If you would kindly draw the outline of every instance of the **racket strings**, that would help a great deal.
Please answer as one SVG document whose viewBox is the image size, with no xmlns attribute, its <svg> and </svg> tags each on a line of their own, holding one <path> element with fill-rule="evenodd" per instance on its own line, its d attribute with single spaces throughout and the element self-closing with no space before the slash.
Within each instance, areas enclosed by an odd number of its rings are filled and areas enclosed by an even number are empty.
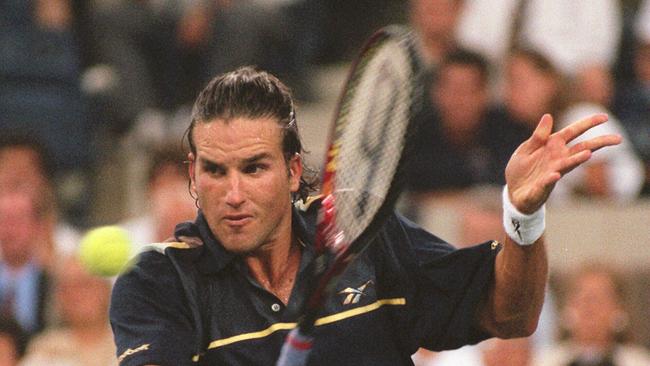
<svg viewBox="0 0 650 366">
<path fill-rule="evenodd" d="M 337 130 L 337 137 L 340 148 L 337 156 L 335 181 L 336 211 L 336 225 L 340 232 L 344 232 L 346 241 L 353 242 L 371 222 L 384 203 L 399 164 L 409 122 L 413 79 L 410 55 L 406 52 L 405 47 L 399 40 L 389 39 L 375 46 L 360 63 L 351 79 L 353 83 L 346 96 L 346 102 L 339 115 Z"/>
</svg>

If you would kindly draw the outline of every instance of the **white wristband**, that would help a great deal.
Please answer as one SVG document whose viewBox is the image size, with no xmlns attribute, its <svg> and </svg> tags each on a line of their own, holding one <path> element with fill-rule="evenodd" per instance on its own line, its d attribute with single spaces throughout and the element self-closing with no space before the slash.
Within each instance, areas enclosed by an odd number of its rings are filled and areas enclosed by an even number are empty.
<svg viewBox="0 0 650 366">
<path fill-rule="evenodd" d="M 541 237 L 545 229 L 545 205 L 532 214 L 525 214 L 520 212 L 511 202 L 509 198 L 507 184 L 503 190 L 502 196 L 503 204 L 503 224 L 506 232 L 509 237 L 518 244 L 523 246 L 532 244 Z"/>
</svg>

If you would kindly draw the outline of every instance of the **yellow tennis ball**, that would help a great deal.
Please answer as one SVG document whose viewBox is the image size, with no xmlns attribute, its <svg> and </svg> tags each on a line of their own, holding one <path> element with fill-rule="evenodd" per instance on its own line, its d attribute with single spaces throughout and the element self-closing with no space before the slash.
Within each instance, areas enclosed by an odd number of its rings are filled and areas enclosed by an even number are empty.
<svg viewBox="0 0 650 366">
<path fill-rule="evenodd" d="M 131 255 L 131 243 L 127 231 L 117 226 L 102 226 L 90 230 L 82 237 L 79 249 L 79 256 L 80 260 L 90 273 L 100 276 L 108 277 L 117 275 L 122 271 L 129 260 Z"/>
</svg>

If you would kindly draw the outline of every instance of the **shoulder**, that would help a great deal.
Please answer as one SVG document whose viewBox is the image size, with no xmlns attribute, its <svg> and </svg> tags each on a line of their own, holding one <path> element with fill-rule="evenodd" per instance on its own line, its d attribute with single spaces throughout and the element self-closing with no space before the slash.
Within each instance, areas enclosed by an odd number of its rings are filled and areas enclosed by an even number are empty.
<svg viewBox="0 0 650 366">
<path fill-rule="evenodd" d="M 381 272 L 386 271 L 395 275 L 401 273 L 410 277 L 420 277 L 426 263 L 437 261 L 455 250 L 455 248 L 441 239 L 423 229 L 400 214 L 395 212 L 388 216 L 367 250 L 368 254 L 378 268 L 383 268 Z"/>
<path fill-rule="evenodd" d="M 116 307 L 123 302 L 128 303 L 141 296 L 134 297 L 130 296 L 138 293 L 147 294 L 144 296 L 159 297 L 161 301 L 168 295 L 182 292 L 181 279 L 178 266 L 187 267 L 182 265 L 183 262 L 177 259 L 184 254 L 181 250 L 189 251 L 186 249 L 177 249 L 176 246 L 181 246 L 180 243 L 160 243 L 150 245 L 143 251 L 136 256 L 128 269 L 118 277 L 114 285 L 112 300 L 112 307 Z"/>
<path fill-rule="evenodd" d="M 188 266 L 182 264 L 186 258 L 197 259 L 202 254 L 202 249 L 201 244 L 194 244 L 187 242 L 174 241 L 170 242 L 165 242 L 149 244 L 143 247 L 141 252 L 133 259 L 129 269 L 118 278 L 118 282 L 134 278 L 147 278 L 152 280 L 157 279 L 164 282 L 164 278 L 168 278 L 181 267 Z"/>
<path fill-rule="evenodd" d="M 139 254 L 135 263 L 130 269 L 118 277 L 112 292 L 110 308 L 110 320 L 118 352 L 122 358 L 129 357 L 129 365 L 142 364 L 156 364 L 157 360 L 180 355 L 184 358 L 193 349 L 193 320 L 192 313 L 195 309 L 183 283 L 183 275 L 178 269 L 178 262 L 174 260 L 177 253 L 168 248 L 162 253 L 151 249 Z"/>
<path fill-rule="evenodd" d="M 454 247 L 442 239 L 424 229 L 404 216 L 397 212 L 393 212 L 387 219 L 382 230 L 382 235 L 386 242 L 390 245 L 399 247 L 403 249 L 409 248 L 415 252 L 424 254 L 429 253 L 432 255 L 444 255 L 450 252 L 454 251 Z"/>
<path fill-rule="evenodd" d="M 394 214 L 386 223 L 383 234 L 385 252 L 395 257 L 404 264 L 413 267 L 408 270 L 423 273 L 428 273 L 427 277 L 433 274 L 441 278 L 446 278 L 455 274 L 460 278 L 472 277 L 476 273 L 487 273 L 492 271 L 494 260 L 501 247 L 498 241 L 491 240 L 475 245 L 459 249 L 407 219 L 399 214 Z"/>
</svg>

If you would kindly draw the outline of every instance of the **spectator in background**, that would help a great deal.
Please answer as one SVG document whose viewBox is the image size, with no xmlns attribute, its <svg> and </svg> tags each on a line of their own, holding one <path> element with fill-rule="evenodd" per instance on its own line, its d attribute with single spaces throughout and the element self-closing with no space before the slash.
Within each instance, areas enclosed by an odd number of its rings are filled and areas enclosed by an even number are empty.
<svg viewBox="0 0 650 366">
<path fill-rule="evenodd" d="M 437 192 L 463 189 L 479 185 L 487 184 L 504 185 L 504 170 L 509 157 L 521 141 L 504 141 L 501 137 L 502 129 L 498 120 L 490 116 L 488 83 L 489 75 L 489 65 L 483 57 L 476 53 L 464 50 L 455 50 L 443 59 L 439 65 L 436 80 L 431 83 L 431 98 L 426 120 L 424 120 L 416 142 L 418 158 L 413 162 L 409 183 L 411 190 L 418 192 Z"/>
<path fill-rule="evenodd" d="M 55 294 L 56 306 L 62 321 L 62 326 L 49 328 L 34 338 L 28 347 L 27 352 L 21 366 L 61 365 L 70 366 L 117 366 L 118 362 L 115 356 L 116 352 L 111 331 L 108 320 L 108 310 L 111 286 L 110 281 L 90 274 L 75 257 L 69 257 L 62 260 L 55 273 Z"/>
<path fill-rule="evenodd" d="M 196 215 L 196 208 L 194 200 L 189 195 L 187 166 L 184 162 L 186 158 L 181 148 L 166 147 L 156 150 L 153 154 L 148 176 L 147 191 L 147 196 L 148 211 L 143 215 L 123 222 L 122 226 L 130 233 L 132 242 L 138 247 L 152 243 L 161 242 L 169 237 L 169 233 L 173 232 L 176 225 L 181 222 L 193 220 Z"/>
<path fill-rule="evenodd" d="M 0 133 L 0 190 L 6 192 L 19 190 L 29 192 L 37 192 L 47 190 L 52 190 L 51 181 L 53 174 L 53 170 L 49 155 L 46 151 L 42 143 L 36 138 L 23 134 L 18 134 L 13 131 L 3 130 Z"/>
<path fill-rule="evenodd" d="M 583 101 L 579 93 L 570 91 L 580 87 L 573 84 L 569 84 L 546 56 L 536 50 L 526 49 L 518 49 L 512 52 L 507 65 L 506 73 L 504 105 L 494 117 L 507 127 L 504 133 L 508 134 L 508 139 L 518 140 L 534 127 L 536 122 L 534 116 L 547 112 L 557 116 L 557 129 L 563 128 L 570 120 L 581 119 L 591 113 L 609 113 L 609 124 L 601 128 L 596 128 L 587 135 L 591 137 L 608 133 L 614 133 L 625 136 L 625 132 L 616 119 L 606 108 L 600 105 Z M 597 152 L 590 162 L 567 174 L 564 180 L 558 184 L 551 198 L 554 204 L 575 194 L 596 198 L 604 198 L 621 202 L 629 201 L 637 197 L 643 177 L 639 160 L 628 141 L 606 152 Z M 576 139 L 573 144 L 577 143 L 583 139 Z"/>
<path fill-rule="evenodd" d="M 51 152 L 57 181 L 69 187 L 70 197 L 65 202 L 65 208 L 71 217 L 82 221 L 89 187 L 87 171 L 90 167 L 94 156 L 93 141 L 93 125 L 87 118 L 86 104 L 80 87 L 81 63 L 79 44 L 73 29 L 75 17 L 70 0 L 5 0 L 0 2 L 0 77 L 0 130 L 21 131 L 38 137 Z"/>
<path fill-rule="evenodd" d="M 622 24 L 621 9 L 617 0 L 579 0 L 575 1 L 555 0 L 504 0 L 495 2 L 491 0 L 468 1 L 459 22 L 458 37 L 460 43 L 466 47 L 479 51 L 487 56 L 489 60 L 497 65 L 503 64 L 512 48 L 531 48 L 539 50 L 548 56 L 564 75 L 575 76 L 583 67 L 598 65 L 608 68 L 613 65 L 617 53 Z"/>
<path fill-rule="evenodd" d="M 609 113 L 609 118 L 607 126 L 599 126 L 571 142 L 570 146 L 574 146 L 589 138 L 611 133 L 624 136 L 622 143 L 613 149 L 595 153 L 593 157 L 589 162 L 565 175 L 564 180 L 558 183 L 551 197 L 553 203 L 557 204 L 572 195 L 586 197 L 592 199 L 605 199 L 613 202 L 624 203 L 635 200 L 639 195 L 645 180 L 645 174 L 642 162 L 637 155 L 628 139 L 625 131 L 616 117 L 601 106 L 593 103 L 577 102 L 566 108 L 558 120 L 557 128 L 562 128 L 573 120 L 578 120 L 594 113 Z"/>
<path fill-rule="evenodd" d="M 114 130 L 119 133 L 127 132 L 142 114 L 153 109 L 169 114 L 193 101 L 195 91 L 214 75 L 245 65 L 253 64 L 289 78 L 290 84 L 300 96 L 311 94 L 307 80 L 309 63 L 317 50 L 320 34 L 321 0 L 143 0 L 97 0 L 92 21 L 97 25 L 97 45 L 99 62 L 104 65 L 96 68 L 98 79 L 104 78 L 112 80 L 103 92 L 103 108 L 111 117 Z"/>
<path fill-rule="evenodd" d="M 587 264 L 575 271 L 570 280 L 563 310 L 563 325 L 567 333 L 563 342 L 542 352 L 534 366 L 637 366 L 650 365 L 650 353 L 645 349 L 627 342 L 626 335 L 629 326 L 635 323 L 628 318 L 625 308 L 625 297 L 623 283 L 616 271 L 602 264 Z"/>
<path fill-rule="evenodd" d="M 32 197 L 43 210 L 43 218 L 41 224 L 43 228 L 43 236 L 38 247 L 38 262 L 48 268 L 52 265 L 56 257 L 62 254 L 70 253 L 74 250 L 79 239 L 79 232 L 64 220 L 59 213 L 56 194 L 53 184 L 53 170 L 50 155 L 42 144 L 37 138 L 5 131 L 0 131 L 0 196 L 16 192 L 24 192 Z"/>
<path fill-rule="evenodd" d="M 415 366 L 532 366 L 533 352 L 531 338 L 500 339 L 496 338 L 492 338 L 483 342 L 476 346 L 467 346 L 457 350 L 451 351 L 446 351 L 439 354 L 434 358 L 427 360 L 422 359 L 418 357 L 414 357 L 414 362 Z"/>
<path fill-rule="evenodd" d="M 458 17 L 462 8 L 463 0 L 408 0 L 408 19 L 411 27 L 417 35 L 417 49 L 420 60 L 425 69 L 424 76 L 422 80 L 425 101 L 424 107 L 414 118 L 423 120 L 421 124 L 429 132 L 439 130 L 439 118 L 433 107 L 431 102 L 433 90 L 437 81 L 438 68 L 448 54 L 456 50 L 457 44 L 454 36 Z M 429 157 L 431 152 L 420 151 L 422 159 L 426 160 L 425 165 L 432 163 Z M 417 143 L 418 148 L 424 148 L 431 143 L 424 137 L 422 142 Z M 418 167 L 413 167 L 412 172 L 417 171 Z M 415 185 L 417 181 L 409 178 Z M 419 191 L 423 189 L 412 187 Z"/>
<path fill-rule="evenodd" d="M 446 56 L 437 66 L 437 77 L 428 84 L 431 90 L 429 99 L 422 114 L 421 128 L 414 142 L 416 158 L 411 161 L 407 173 L 408 201 L 411 206 L 404 210 L 416 221 L 430 230 L 440 233 L 446 232 L 433 225 L 442 221 L 436 215 L 438 205 L 443 204 L 446 209 L 453 207 L 459 211 L 460 236 L 453 241 L 460 245 L 466 245 L 502 235 L 499 224 L 500 210 L 498 189 L 492 190 L 491 198 L 482 193 L 469 194 L 467 190 L 485 186 L 504 184 L 504 168 L 511 154 L 518 144 L 510 147 L 504 145 L 499 135 L 502 130 L 494 118 L 490 118 L 488 88 L 489 66 L 483 57 L 474 52 L 458 49 Z"/>
<path fill-rule="evenodd" d="M 0 247 L 2 254 L 0 261 L 0 314 L 6 317 L 14 318 L 23 329 L 31 335 L 35 334 L 45 327 L 49 312 L 50 277 L 43 266 L 39 264 L 37 258 L 39 246 L 42 242 L 44 226 L 44 208 L 35 201 L 32 196 L 21 192 L 0 195 Z"/>
<path fill-rule="evenodd" d="M 562 86 L 562 77 L 548 58 L 533 49 L 514 49 L 507 58 L 506 63 L 503 103 L 495 117 L 500 120 L 507 128 L 509 138 L 522 141 L 524 137 L 532 131 L 536 123 L 537 116 L 544 113 L 549 113 L 556 116 L 563 107 L 564 99 L 561 94 Z"/>
<path fill-rule="evenodd" d="M 103 65 L 96 68 L 96 75 L 106 79 L 105 90 L 100 91 L 104 99 L 105 109 L 110 116 L 111 130 L 119 135 L 128 131 L 140 114 L 149 109 L 156 109 L 170 112 L 185 102 L 187 90 L 195 90 L 195 83 L 199 83 L 197 69 L 203 66 L 202 53 L 208 41 L 214 1 L 189 1 L 169 0 L 159 1 L 147 0 L 143 1 L 129 0 L 97 0 L 92 13 L 93 22 L 96 26 L 98 62 Z"/>
<path fill-rule="evenodd" d="M 644 171 L 642 163 L 633 148 L 625 130 L 615 115 L 609 111 L 607 106 L 612 97 L 613 90 L 612 83 L 606 76 L 602 79 L 603 73 L 596 69 L 583 69 L 586 73 L 583 82 L 579 81 L 573 84 L 564 83 L 558 71 L 548 73 L 556 79 L 556 83 L 561 88 L 556 94 L 564 96 L 564 103 L 559 106 L 560 111 L 556 128 L 561 129 L 574 120 L 578 120 L 594 113 L 607 113 L 609 117 L 608 125 L 599 126 L 571 142 L 572 146 L 581 142 L 585 139 L 607 134 L 617 134 L 623 136 L 623 143 L 610 150 L 597 152 L 589 162 L 568 173 L 563 181 L 557 184 L 551 198 L 554 203 L 562 202 L 571 196 L 583 196 L 594 199 L 605 199 L 617 202 L 628 202 L 637 198 L 644 182 Z M 583 87 L 588 80 L 600 84 L 597 80 L 602 80 L 602 85 L 592 90 L 599 89 L 598 94 L 591 93 Z M 528 58 L 542 60 L 545 56 L 534 51 L 528 53 Z"/>
<path fill-rule="evenodd" d="M 614 110 L 629 134 L 631 143 L 635 146 L 641 157 L 645 162 L 646 192 L 650 192 L 650 1 L 646 0 L 642 4 L 636 19 L 635 36 L 635 44 L 633 52 L 633 79 L 620 86 L 615 94 Z"/>
<path fill-rule="evenodd" d="M 309 65 L 317 50 L 320 38 L 323 6 L 322 0 L 218 0 L 213 25 L 208 52 L 208 75 L 204 78 L 208 80 L 215 75 L 224 73 L 246 65 L 255 65 L 276 75 L 285 81 L 299 100 L 308 100 L 312 98 L 308 77 Z"/>
<path fill-rule="evenodd" d="M 573 81 L 575 85 L 575 95 L 580 101 L 593 104 L 599 105 L 610 110 L 614 91 L 614 83 L 613 76 L 609 69 L 604 65 L 594 64 L 583 67 L 579 70 Z"/>
<path fill-rule="evenodd" d="M 22 329 L 13 319 L 0 316 L 0 366 L 17 366 L 24 355 L 27 342 L 26 335 Z"/>
<path fill-rule="evenodd" d="M 418 35 L 420 55 L 424 64 L 433 69 L 452 51 L 457 47 L 455 34 L 458 18 L 462 11 L 464 0 L 409 0 L 409 20 L 411 25 Z"/>
</svg>

